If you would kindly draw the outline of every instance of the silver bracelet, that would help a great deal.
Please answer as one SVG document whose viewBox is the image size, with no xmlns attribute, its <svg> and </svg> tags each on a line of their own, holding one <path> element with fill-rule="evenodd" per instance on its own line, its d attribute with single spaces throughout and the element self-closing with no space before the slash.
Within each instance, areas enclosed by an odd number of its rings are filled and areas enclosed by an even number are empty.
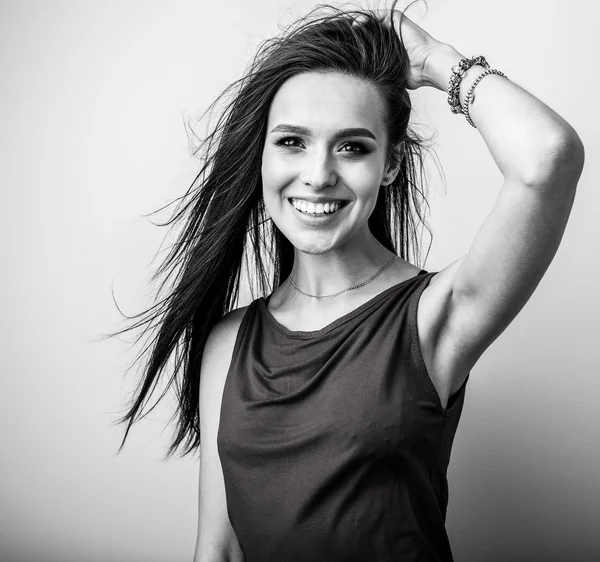
<svg viewBox="0 0 600 562">
<path fill-rule="evenodd" d="M 453 114 L 462 113 L 462 108 L 459 99 L 459 95 L 460 83 L 466 74 L 468 69 L 475 65 L 480 65 L 487 69 L 491 67 L 483 55 L 479 55 L 470 59 L 464 57 L 456 64 L 451 67 L 452 72 L 447 90 L 448 94 L 448 102 L 451 108 Z"/>
<path fill-rule="evenodd" d="M 496 69 L 488 69 L 479 74 L 478 76 L 473 82 L 470 87 L 467 93 L 463 104 L 462 111 L 467 121 L 472 127 L 477 128 L 470 117 L 469 110 L 469 104 L 472 103 L 475 88 L 482 79 L 487 76 L 491 74 L 496 74 L 508 79 L 504 73 Z"/>
</svg>

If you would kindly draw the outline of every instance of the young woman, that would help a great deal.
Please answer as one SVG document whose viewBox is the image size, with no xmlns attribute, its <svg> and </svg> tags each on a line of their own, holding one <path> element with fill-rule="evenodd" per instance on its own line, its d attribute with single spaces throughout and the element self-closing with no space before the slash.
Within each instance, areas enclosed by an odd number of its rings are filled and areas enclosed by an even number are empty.
<svg viewBox="0 0 600 562">
<path fill-rule="evenodd" d="M 447 43 L 439 42 L 394 7 L 389 10 L 346 12 L 331 7 L 317 18 L 314 13 L 262 46 L 206 144 L 206 164 L 173 220 L 185 220 L 185 227 L 161 270 L 178 271 L 173 290 L 135 326 L 155 320 L 158 329 L 143 381 L 126 417 L 127 433 L 137 419 L 172 355 L 177 359 L 167 385 L 175 384 L 179 400 L 178 431 L 169 454 L 185 442 L 187 452 L 200 450 L 200 506 L 195 562 L 242 561 L 451 561 L 452 555 L 444 524 L 448 497 L 446 471 L 470 372 L 486 348 L 503 332 L 531 296 L 556 252 L 570 213 L 585 154 L 577 134 L 560 116 L 479 57 L 468 59 Z M 438 272 L 428 272 L 409 262 L 409 251 L 423 200 L 419 184 L 422 143 L 409 126 L 411 102 L 408 92 L 426 85 L 448 93 L 439 99 L 477 128 L 505 179 L 493 211 L 486 217 L 467 254 Z M 234 309 L 244 255 L 252 265 L 250 277 L 258 281 L 262 296 L 245 307 Z"/>
</svg>

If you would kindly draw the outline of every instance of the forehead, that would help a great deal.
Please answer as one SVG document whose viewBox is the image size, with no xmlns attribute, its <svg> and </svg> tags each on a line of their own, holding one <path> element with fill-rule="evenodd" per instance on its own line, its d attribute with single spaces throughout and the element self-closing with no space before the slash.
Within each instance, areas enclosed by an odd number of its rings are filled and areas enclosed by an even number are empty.
<svg viewBox="0 0 600 562">
<path fill-rule="evenodd" d="M 269 129 L 282 122 L 305 126 L 316 132 L 331 130 L 348 127 L 368 127 L 378 136 L 386 134 L 383 120 L 384 108 L 381 97 L 373 85 L 357 77 L 331 72 L 326 73 L 306 72 L 292 77 L 283 84 L 274 97 L 269 112 Z"/>
</svg>

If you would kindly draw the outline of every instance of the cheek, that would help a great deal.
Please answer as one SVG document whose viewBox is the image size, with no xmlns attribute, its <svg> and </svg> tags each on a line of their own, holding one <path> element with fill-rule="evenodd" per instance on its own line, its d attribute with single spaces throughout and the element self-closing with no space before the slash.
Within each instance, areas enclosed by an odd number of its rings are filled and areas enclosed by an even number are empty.
<svg viewBox="0 0 600 562">
<path fill-rule="evenodd" d="M 262 197 L 268 214 L 273 220 L 281 214 L 281 208 L 280 204 L 281 196 L 281 190 L 290 182 L 286 182 L 283 176 L 285 172 L 275 159 L 263 157 L 261 169 Z M 282 224 L 275 223 L 281 229 Z"/>
<path fill-rule="evenodd" d="M 263 185 L 265 191 L 271 191 L 280 189 L 292 181 L 293 175 L 291 172 L 291 166 L 282 159 L 266 154 L 263 157 L 261 170 Z"/>
<path fill-rule="evenodd" d="M 379 170 L 375 164 L 371 163 L 368 165 L 357 165 L 348 172 L 346 185 L 350 188 L 356 201 L 361 203 L 361 210 L 365 207 L 370 208 L 375 205 L 379 190 L 379 183 L 380 175 Z"/>
<path fill-rule="evenodd" d="M 379 185 L 378 181 L 379 179 L 379 171 L 377 167 L 373 165 L 368 166 L 361 166 L 356 168 L 353 175 L 353 182 L 356 186 L 355 191 L 363 197 L 369 197 L 374 191 L 376 192 Z"/>
</svg>

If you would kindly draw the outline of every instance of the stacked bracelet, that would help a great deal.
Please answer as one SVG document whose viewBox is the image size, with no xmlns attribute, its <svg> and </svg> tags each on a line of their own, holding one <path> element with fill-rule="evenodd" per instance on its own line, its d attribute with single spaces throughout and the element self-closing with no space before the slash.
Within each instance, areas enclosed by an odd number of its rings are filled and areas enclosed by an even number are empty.
<svg viewBox="0 0 600 562">
<path fill-rule="evenodd" d="M 463 58 L 457 64 L 452 67 L 452 74 L 449 82 L 448 93 L 448 102 L 451 107 L 451 110 L 453 114 L 464 113 L 459 100 L 459 93 L 460 83 L 466 72 L 470 67 L 477 64 L 489 69 L 489 65 L 484 57 L 480 55 L 471 59 Z"/>
<path fill-rule="evenodd" d="M 469 104 L 472 103 L 475 88 L 482 79 L 487 76 L 491 74 L 496 74 L 507 78 L 505 74 L 498 70 L 488 68 L 480 74 L 473 82 L 470 87 L 466 95 L 462 108 L 462 113 L 464 114 L 467 121 L 472 127 L 477 128 L 470 117 L 469 110 Z"/>
</svg>

